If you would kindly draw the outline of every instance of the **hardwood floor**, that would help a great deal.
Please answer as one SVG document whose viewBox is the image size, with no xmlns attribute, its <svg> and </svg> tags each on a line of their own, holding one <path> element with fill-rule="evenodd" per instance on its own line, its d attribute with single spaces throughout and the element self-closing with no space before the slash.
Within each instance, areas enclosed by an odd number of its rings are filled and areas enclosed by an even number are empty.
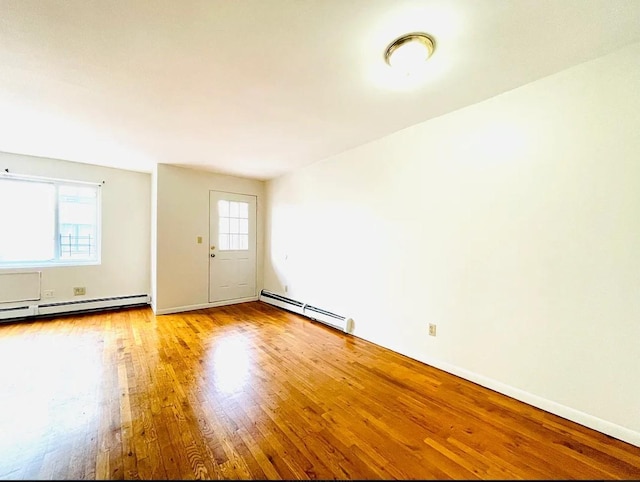
<svg viewBox="0 0 640 482">
<path fill-rule="evenodd" d="M 148 308 L 0 325 L 0 477 L 4 479 L 316 479 L 519 479 L 640 479 L 640 449 L 537 409 L 372 344 L 270 306 L 257 302 L 180 314 L 155 317 Z"/>
</svg>

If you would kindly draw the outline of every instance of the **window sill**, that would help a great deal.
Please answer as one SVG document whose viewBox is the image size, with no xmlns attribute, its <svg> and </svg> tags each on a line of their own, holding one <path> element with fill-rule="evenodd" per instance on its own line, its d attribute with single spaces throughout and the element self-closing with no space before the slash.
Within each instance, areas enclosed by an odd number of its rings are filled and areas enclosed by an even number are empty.
<svg viewBox="0 0 640 482">
<path fill-rule="evenodd" d="M 95 261 L 70 261 L 48 262 L 19 263 L 14 264 L 6 263 L 0 264 L 0 271 L 5 270 L 39 269 L 63 267 L 93 266 L 102 265 L 100 260 Z"/>
</svg>

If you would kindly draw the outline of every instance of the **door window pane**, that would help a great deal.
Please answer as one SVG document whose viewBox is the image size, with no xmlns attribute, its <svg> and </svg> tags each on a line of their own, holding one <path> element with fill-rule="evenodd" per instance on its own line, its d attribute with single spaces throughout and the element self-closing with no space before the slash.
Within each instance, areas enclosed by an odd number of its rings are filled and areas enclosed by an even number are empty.
<svg viewBox="0 0 640 482">
<path fill-rule="evenodd" d="M 222 250 L 229 250 L 229 235 L 227 234 L 220 234 L 219 239 L 219 249 Z"/>
<path fill-rule="evenodd" d="M 231 201 L 229 204 L 230 207 L 229 214 L 230 217 L 236 217 L 236 219 L 239 215 L 239 209 L 238 202 Z"/>
<path fill-rule="evenodd" d="M 238 250 L 240 245 L 239 242 L 238 235 L 236 234 L 230 234 L 230 250 Z"/>
<path fill-rule="evenodd" d="M 248 203 L 242 202 L 239 203 L 239 217 L 241 218 L 248 219 Z"/>
<path fill-rule="evenodd" d="M 223 200 L 219 200 L 218 203 L 218 212 L 219 216 L 224 217 L 228 217 L 229 215 L 229 201 Z"/>
<path fill-rule="evenodd" d="M 227 217 L 220 217 L 219 220 L 219 232 L 222 234 L 228 234 L 229 232 L 229 218 Z"/>
<path fill-rule="evenodd" d="M 243 202 L 220 200 L 218 203 L 219 229 L 219 250 L 248 250 L 248 203 Z"/>
</svg>

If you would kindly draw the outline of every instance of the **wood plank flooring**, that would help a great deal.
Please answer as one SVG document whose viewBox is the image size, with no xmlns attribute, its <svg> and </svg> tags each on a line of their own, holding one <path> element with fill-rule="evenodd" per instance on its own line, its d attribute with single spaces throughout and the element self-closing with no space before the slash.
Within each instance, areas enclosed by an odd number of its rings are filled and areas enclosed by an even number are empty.
<svg viewBox="0 0 640 482">
<path fill-rule="evenodd" d="M 640 448 L 616 440 L 367 342 L 262 303 L 258 302 L 158 317 L 146 308 L 0 325 L 0 479 L 528 479 L 640 479 Z"/>
</svg>

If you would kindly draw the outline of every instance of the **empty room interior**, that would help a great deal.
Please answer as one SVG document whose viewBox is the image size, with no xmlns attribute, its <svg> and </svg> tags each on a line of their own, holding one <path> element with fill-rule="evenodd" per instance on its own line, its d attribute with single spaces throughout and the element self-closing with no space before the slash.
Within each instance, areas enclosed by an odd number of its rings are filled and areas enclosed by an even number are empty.
<svg viewBox="0 0 640 482">
<path fill-rule="evenodd" d="M 0 431 L 0 479 L 640 479 L 640 0 L 0 0 Z"/>
</svg>

